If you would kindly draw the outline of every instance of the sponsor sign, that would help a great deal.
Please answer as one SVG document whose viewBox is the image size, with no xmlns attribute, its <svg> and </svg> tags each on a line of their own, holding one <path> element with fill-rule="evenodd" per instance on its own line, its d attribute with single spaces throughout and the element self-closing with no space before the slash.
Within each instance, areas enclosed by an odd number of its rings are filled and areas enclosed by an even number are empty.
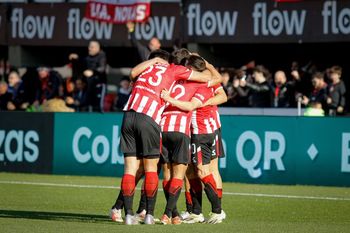
<svg viewBox="0 0 350 233">
<path fill-rule="evenodd" d="M 8 36 L 10 45 L 41 45 L 68 46 L 87 46 L 89 40 L 98 40 L 105 46 L 131 46 L 128 36 L 127 27 L 123 24 L 114 24 L 103 21 L 92 20 L 85 17 L 85 4 L 12 4 Z M 152 3 L 152 17 L 148 18 L 147 23 L 137 24 L 135 30 L 136 38 L 147 43 L 147 41 L 153 37 L 158 37 L 164 46 L 172 46 L 174 39 L 179 38 L 179 5 L 174 3 L 165 4 L 165 7 L 160 3 Z"/>
<path fill-rule="evenodd" d="M 223 126 L 222 131 L 226 147 L 227 157 L 220 161 L 221 172 L 224 180 L 229 181 L 252 183 L 304 184 L 315 185 L 327 185 L 350 186 L 350 128 L 349 119 L 345 118 L 321 118 L 313 117 L 309 118 L 301 117 L 249 117 L 221 116 Z"/>
<path fill-rule="evenodd" d="M 137 39 L 145 42 L 154 37 L 158 37 L 162 42 L 163 46 L 170 47 L 176 39 L 180 39 L 183 43 L 208 43 L 212 44 L 227 43 L 281 43 L 350 42 L 350 1 L 341 0 L 286 2 L 279 2 L 267 0 L 229 1 L 190 0 L 181 5 L 177 2 L 162 2 L 152 3 L 152 12 L 146 22 L 137 24 L 135 31 Z M 110 8 L 91 0 L 91 7 L 86 10 L 86 4 L 71 4 L 67 3 L 55 4 L 12 4 L 12 8 L 8 10 L 10 16 L 8 17 L 7 38 L 10 45 L 41 45 L 68 46 L 86 46 L 89 40 L 99 40 L 104 46 L 131 46 L 125 24 L 117 24 L 109 23 L 114 20 L 121 23 L 130 18 L 140 16 L 140 21 L 146 13 L 139 14 L 129 8 L 123 13 L 112 15 Z M 1 6 L 0 13 L 3 22 L 4 18 Z M 94 20 L 85 17 L 86 13 L 91 18 L 100 19 Z M 4 30 L 3 23 L 0 23 L 0 30 Z M 0 33 L 0 42 L 1 36 L 6 34 Z"/>
<path fill-rule="evenodd" d="M 0 171 L 21 172 L 46 173 L 52 173 L 53 143 L 52 133 L 53 131 L 53 114 L 28 113 L 22 112 L 1 112 L 0 131 Z"/>
<path fill-rule="evenodd" d="M 57 113 L 55 116 L 55 124 L 54 163 L 53 174 L 60 174 L 92 175 L 105 176 L 122 176 L 124 160 L 122 154 L 119 149 L 120 131 L 121 122 L 122 118 L 122 114 L 78 114 L 80 115 L 73 114 Z"/>
</svg>

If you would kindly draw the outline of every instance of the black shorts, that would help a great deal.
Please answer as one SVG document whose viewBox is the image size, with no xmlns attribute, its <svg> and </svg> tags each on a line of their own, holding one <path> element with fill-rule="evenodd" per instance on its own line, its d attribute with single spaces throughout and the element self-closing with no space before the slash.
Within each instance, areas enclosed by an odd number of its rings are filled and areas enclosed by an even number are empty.
<svg viewBox="0 0 350 233">
<path fill-rule="evenodd" d="M 192 134 L 191 139 L 191 147 L 192 163 L 196 165 L 201 164 L 205 165 L 210 164 L 210 162 L 213 158 L 214 156 L 216 159 L 215 142 L 215 133 L 211 133 L 213 134 L 200 134 L 196 135 Z"/>
<path fill-rule="evenodd" d="M 215 147 L 217 157 L 220 158 L 224 158 L 225 156 L 224 148 L 223 146 L 222 137 L 221 128 L 218 129 L 214 131 L 216 132 L 214 132 L 216 136 L 215 139 L 216 143 L 215 141 L 216 149 Z"/>
<path fill-rule="evenodd" d="M 132 111 L 129 111 L 124 113 L 121 131 L 121 140 L 120 142 L 121 150 L 124 154 L 125 157 L 131 156 L 135 156 L 142 158 L 159 158 L 161 151 L 161 129 L 159 125 L 150 117 L 144 114 Z"/>
<path fill-rule="evenodd" d="M 162 156 L 162 162 L 165 163 L 170 163 L 189 164 L 191 155 L 190 150 L 190 145 L 191 139 L 186 134 L 178 132 L 163 132 L 162 135 L 162 143 L 163 147 Z"/>
</svg>

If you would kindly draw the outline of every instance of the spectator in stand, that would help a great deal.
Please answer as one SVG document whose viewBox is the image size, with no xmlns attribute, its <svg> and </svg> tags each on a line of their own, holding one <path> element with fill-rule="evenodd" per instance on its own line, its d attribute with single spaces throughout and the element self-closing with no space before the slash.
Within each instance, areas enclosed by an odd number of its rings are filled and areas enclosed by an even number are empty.
<svg viewBox="0 0 350 233">
<path fill-rule="evenodd" d="M 309 96 L 308 97 L 304 96 L 303 95 L 302 102 L 305 106 L 310 105 L 313 103 L 317 103 L 321 104 L 321 108 L 327 113 L 328 112 L 327 105 L 327 84 L 324 80 L 324 74 L 320 72 L 317 72 L 312 75 L 312 81 L 313 89 Z M 319 106 L 317 105 L 312 105 L 315 106 Z"/>
<path fill-rule="evenodd" d="M 148 46 L 146 46 L 141 43 L 136 39 L 135 34 L 135 23 L 133 22 L 128 22 L 126 25 L 128 30 L 130 39 L 132 44 L 136 47 L 141 60 L 144 61 L 148 59 L 150 52 L 161 48 L 161 44 L 158 38 L 154 37 L 149 41 Z"/>
<path fill-rule="evenodd" d="M 274 107 L 283 108 L 287 108 L 292 106 L 293 105 L 293 101 L 295 101 L 293 84 L 291 82 L 287 82 L 287 78 L 285 72 L 280 70 L 275 73 L 274 78 L 274 83 L 272 88 L 273 96 L 273 101 L 272 106 Z"/>
<path fill-rule="evenodd" d="M 306 65 L 300 68 L 298 63 L 297 62 L 293 62 L 291 68 L 291 74 L 290 72 L 291 78 L 291 82 L 293 83 L 295 95 L 297 97 L 308 96 L 313 89 L 311 81 L 313 73 L 317 72 L 316 68 L 318 68 L 311 62 L 307 63 Z M 295 107 L 294 103 L 292 107 Z M 296 105 L 296 100 L 295 103 Z"/>
<path fill-rule="evenodd" d="M 131 93 L 132 88 L 131 83 L 129 78 L 124 78 L 120 81 L 119 86 L 119 87 L 117 95 L 116 107 L 118 110 L 122 110 L 127 102 Z"/>
<path fill-rule="evenodd" d="M 8 93 L 9 91 L 12 95 L 12 102 L 15 106 L 16 110 L 24 110 L 26 109 L 28 105 L 26 102 L 26 94 L 24 82 L 22 80 L 18 72 L 16 71 L 12 71 L 9 73 L 8 80 L 9 85 L 8 89 Z"/>
<path fill-rule="evenodd" d="M 101 48 L 101 44 L 97 41 L 90 41 L 88 47 L 88 56 L 83 59 L 84 60 L 79 59 L 79 55 L 74 53 L 70 54 L 69 57 L 70 64 L 72 67 L 72 76 L 73 80 L 75 80 L 82 75 L 86 78 L 87 82 L 87 103 L 89 111 L 99 112 L 103 112 L 104 99 L 106 94 L 107 72 L 107 60 L 105 52 Z"/>
<path fill-rule="evenodd" d="M 105 52 L 101 48 L 99 41 L 90 41 L 88 48 L 88 55 L 85 59 L 85 69 L 83 74 L 87 79 L 87 102 L 89 107 L 89 111 L 99 112 L 103 112 L 103 108 L 104 98 L 106 93 L 107 73 L 107 63 L 106 56 Z"/>
<path fill-rule="evenodd" d="M 247 76 L 246 71 L 242 69 L 237 69 L 234 76 L 231 88 L 228 88 L 228 98 L 229 106 L 242 107 L 248 107 L 249 100 L 248 99 L 248 90 L 246 86 L 242 86 L 245 84 L 240 85 L 240 82 L 245 82 L 247 78 Z"/>
<path fill-rule="evenodd" d="M 341 79 L 342 73 L 342 68 L 339 66 L 332 66 L 329 71 L 331 82 L 328 87 L 328 95 L 327 102 L 329 110 L 329 115 L 334 116 L 336 115 L 340 115 L 344 114 L 345 107 L 346 101 L 345 95 L 346 93 L 346 88 L 344 83 Z"/>
<path fill-rule="evenodd" d="M 2 81 L 0 81 L 0 111 L 13 110 L 15 110 L 15 105 L 11 102 L 12 100 L 12 95 L 9 91 L 8 93 L 8 85 L 6 82 Z"/>
<path fill-rule="evenodd" d="M 36 70 L 38 70 L 38 74 L 40 82 L 40 86 L 39 87 L 36 91 L 36 98 L 34 104 L 34 106 L 38 106 L 48 100 L 62 96 L 64 94 L 59 92 L 64 89 L 62 89 L 63 82 L 63 79 L 59 73 L 46 67 L 40 67 Z"/>
<path fill-rule="evenodd" d="M 85 77 L 80 77 L 75 80 L 74 89 L 73 93 L 71 97 L 68 96 L 66 99 L 66 102 L 68 106 L 75 109 L 75 111 L 80 112 L 84 112 L 88 111 L 87 100 L 87 82 Z"/>
<path fill-rule="evenodd" d="M 255 107 L 262 108 L 271 107 L 271 88 L 267 80 L 269 76 L 269 72 L 264 66 L 260 65 L 259 65 L 254 68 L 253 73 L 254 83 L 247 82 L 245 79 L 241 79 L 240 82 L 240 86 L 243 87 L 247 87 L 248 91 L 249 100 L 250 106 Z"/>
<path fill-rule="evenodd" d="M 27 67 L 27 71 L 23 74 L 22 79 L 23 84 L 24 88 L 23 95 L 23 103 L 20 108 L 23 110 L 25 110 L 35 102 L 37 95 L 37 93 L 40 88 L 40 81 L 37 68 L 31 67 Z"/>
<path fill-rule="evenodd" d="M 223 69 L 220 73 L 223 80 L 222 85 L 225 92 L 228 97 L 228 98 L 232 97 L 233 91 L 233 87 L 231 81 L 231 74 L 232 74 L 231 70 L 227 69 Z M 231 100 L 230 102 L 226 102 L 218 106 L 230 107 L 228 106 L 233 106 Z"/>
</svg>

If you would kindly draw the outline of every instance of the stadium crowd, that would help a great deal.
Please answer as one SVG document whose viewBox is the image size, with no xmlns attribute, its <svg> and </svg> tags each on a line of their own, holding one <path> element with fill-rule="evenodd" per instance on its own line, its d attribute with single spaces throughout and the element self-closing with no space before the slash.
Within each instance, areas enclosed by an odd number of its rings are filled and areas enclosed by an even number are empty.
<svg viewBox="0 0 350 233">
<path fill-rule="evenodd" d="M 230 68 L 219 68 L 224 78 L 223 86 L 229 100 L 221 107 L 246 107 L 269 108 L 296 108 L 299 102 L 304 107 L 309 107 L 318 111 L 320 115 L 328 115 L 332 116 L 345 114 L 346 98 L 346 88 L 342 79 L 342 66 L 332 66 L 324 71 L 312 70 L 304 70 L 295 68 L 291 71 L 278 70 L 272 75 L 265 66 L 252 64 L 251 66 L 245 66 L 238 69 Z M 51 100 L 51 102 L 60 100 L 65 101 L 67 107 L 60 110 L 65 111 L 90 112 L 98 112 L 121 111 L 131 92 L 131 82 L 128 77 L 121 78 L 118 88 L 114 91 L 106 93 L 106 64 L 83 71 L 78 71 L 74 69 L 81 69 L 85 63 L 72 59 L 69 65 L 73 70 L 73 76 L 65 78 L 58 72 L 48 67 L 28 68 L 22 76 L 17 70 L 13 69 L 0 81 L 0 111 L 40 111 L 47 101 Z"/>
<path fill-rule="evenodd" d="M 0 72 L 2 79 L 0 85 L 0 111 L 61 111 L 98 112 L 121 111 L 126 103 L 131 92 L 132 86 L 130 79 L 126 76 L 120 79 L 119 86 L 111 91 L 107 91 L 107 79 L 108 69 L 106 56 L 98 41 L 90 41 L 88 48 L 88 54 L 85 58 L 75 54 L 69 54 L 69 64 L 65 67 L 71 71 L 68 78 L 49 67 L 43 66 L 27 69 L 21 76 L 17 69 L 5 65 L 1 62 Z M 335 65 L 323 70 L 319 70 L 311 63 L 302 67 L 296 62 L 292 62 L 290 70 L 278 70 L 272 74 L 262 65 L 256 65 L 253 61 L 239 68 L 219 68 L 224 79 L 223 86 L 229 100 L 222 107 L 285 108 L 295 108 L 300 104 L 307 109 L 306 114 L 335 116 L 336 115 L 346 115 L 346 88 L 342 79 L 342 67 Z M 147 46 L 136 40 L 134 33 L 135 24 L 128 23 L 129 38 L 137 50 L 142 61 L 146 60 L 151 51 L 161 48 L 161 42 L 156 38 L 152 38 Z"/>
</svg>

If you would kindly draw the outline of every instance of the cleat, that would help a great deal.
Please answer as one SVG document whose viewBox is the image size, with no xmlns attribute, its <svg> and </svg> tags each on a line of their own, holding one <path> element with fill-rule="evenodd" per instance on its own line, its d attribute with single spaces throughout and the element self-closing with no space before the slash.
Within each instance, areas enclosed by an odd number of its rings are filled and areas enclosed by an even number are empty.
<svg viewBox="0 0 350 233">
<path fill-rule="evenodd" d="M 129 215 L 129 214 L 125 216 L 125 224 L 128 225 L 138 225 L 139 223 L 139 222 L 135 216 L 133 215 Z"/>
<path fill-rule="evenodd" d="M 226 213 L 224 211 L 223 209 L 221 213 L 223 214 L 223 219 L 226 219 Z"/>
<path fill-rule="evenodd" d="M 190 215 L 191 214 L 187 211 L 182 211 L 184 212 L 181 212 L 180 216 L 182 220 L 186 220 Z"/>
<path fill-rule="evenodd" d="M 189 224 L 198 223 L 202 223 L 206 220 L 205 219 L 202 213 L 197 215 L 198 214 L 191 213 L 189 217 L 185 220 L 182 222 Z"/>
<path fill-rule="evenodd" d="M 145 218 L 144 219 L 144 224 L 148 225 L 152 225 L 155 224 L 155 221 L 153 216 L 149 214 L 146 214 Z"/>
<path fill-rule="evenodd" d="M 209 218 L 206 222 L 210 224 L 217 224 L 222 222 L 226 217 L 226 215 L 224 211 L 220 211 L 222 212 L 220 214 L 214 213 L 210 212 L 212 213 L 209 213 Z"/>
<path fill-rule="evenodd" d="M 141 212 L 135 215 L 136 219 L 140 222 L 143 222 L 145 218 L 146 214 L 146 210 L 142 210 Z"/>
<path fill-rule="evenodd" d="M 182 222 L 181 217 L 177 216 L 171 219 L 171 223 L 174 225 L 180 225 Z"/>
<path fill-rule="evenodd" d="M 112 221 L 117 222 L 118 222 L 122 223 L 123 221 L 122 215 L 122 211 L 123 210 L 114 208 L 110 210 L 110 214 L 109 215 Z"/>
<path fill-rule="evenodd" d="M 163 216 L 161 218 L 160 222 L 164 225 L 168 225 L 172 224 L 172 220 L 165 214 L 163 214 Z"/>
</svg>

